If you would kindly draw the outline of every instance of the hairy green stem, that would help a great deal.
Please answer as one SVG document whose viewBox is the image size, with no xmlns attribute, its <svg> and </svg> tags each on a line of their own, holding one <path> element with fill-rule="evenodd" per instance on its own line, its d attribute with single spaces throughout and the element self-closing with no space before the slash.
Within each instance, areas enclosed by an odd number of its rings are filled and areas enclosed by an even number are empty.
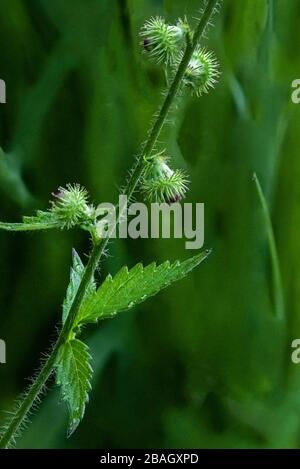
<svg viewBox="0 0 300 469">
<path fill-rule="evenodd" d="M 0 442 L 0 448 L 6 448 L 11 446 L 23 422 L 35 401 L 42 391 L 48 379 L 53 371 L 58 351 L 61 345 L 67 341 L 84 296 L 85 292 L 89 285 L 96 269 L 103 251 L 103 244 L 100 242 L 94 246 L 77 293 L 72 304 L 68 317 L 49 356 L 43 365 L 38 375 L 18 406 L 2 436 Z"/>
<path fill-rule="evenodd" d="M 16 411 L 12 416 L 1 437 L 0 442 L 0 448 L 7 448 L 11 446 L 15 439 L 32 406 L 42 391 L 48 379 L 53 372 L 59 347 L 67 341 L 72 329 L 83 300 L 85 292 L 93 277 L 100 260 L 104 253 L 109 241 L 110 236 L 107 237 L 97 242 L 95 242 L 81 282 L 71 307 L 66 321 L 50 354 L 30 388 L 20 402 Z M 185 52 L 176 74 L 166 95 L 165 99 L 147 139 L 142 152 L 124 187 L 123 192 L 130 199 L 135 191 L 137 186 L 143 175 L 145 159 L 149 157 L 155 147 L 158 138 L 165 123 L 173 103 L 178 93 L 187 67 L 199 40 L 207 26 L 217 4 L 219 0 L 208 0 L 205 8 L 194 34 L 192 38 L 188 38 L 187 45 Z M 119 213 L 117 224 L 119 223 L 122 215 Z"/>
<path fill-rule="evenodd" d="M 12 416 L 1 437 L 0 444 L 0 448 L 3 449 L 9 448 L 13 446 L 27 415 L 30 413 L 32 406 L 42 391 L 54 368 L 58 349 L 57 343 L 41 369 L 37 377 L 26 393 L 24 398 L 22 396 L 20 403 L 17 403 L 17 409 Z"/>
</svg>

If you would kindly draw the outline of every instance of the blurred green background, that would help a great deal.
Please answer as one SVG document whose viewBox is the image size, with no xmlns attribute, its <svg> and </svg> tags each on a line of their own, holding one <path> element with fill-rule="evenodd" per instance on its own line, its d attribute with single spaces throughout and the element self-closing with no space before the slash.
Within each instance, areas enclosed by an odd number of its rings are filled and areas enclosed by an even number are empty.
<svg viewBox="0 0 300 469">
<path fill-rule="evenodd" d="M 211 448 L 300 448 L 300 367 L 291 363 L 291 340 L 300 336 L 300 237 L 300 162 L 298 153 L 300 134 L 300 108 L 290 102 L 291 83 L 300 71 L 300 57 L 297 50 L 297 39 L 300 4 L 298 0 L 226 0 L 205 45 L 215 51 L 221 63 L 222 77 L 215 91 L 200 99 L 184 98 L 177 111 L 175 124 L 166 129 L 162 139 L 178 166 L 186 168 L 191 176 L 191 189 L 187 200 L 206 204 L 206 247 L 213 247 L 213 256 L 192 275 L 131 312 L 87 330 L 84 335 L 92 350 L 94 371 L 93 390 L 84 421 L 72 437 L 66 440 L 67 414 L 54 383 L 49 383 L 49 392 L 17 446 L 21 448 L 132 448 L 136 447 Z M 0 107 L 0 167 L 1 221 L 14 221 L 47 207 L 51 191 L 69 182 L 79 182 L 89 189 L 95 202 L 117 201 L 117 189 L 146 135 L 150 119 L 160 102 L 164 74 L 140 55 L 138 31 L 144 21 L 152 15 L 163 14 L 171 21 L 183 16 L 195 17 L 201 0 L 0 0 L 0 76 L 7 84 L 7 104 Z M 0 233 L 0 337 L 7 341 L 7 364 L 0 366 L 0 408 L 7 411 L 38 366 L 40 354 L 53 342 L 69 274 L 72 246 L 83 255 L 89 253 L 89 240 L 80 232 L 57 233 L 28 234 Z M 101 264 L 101 276 L 116 272 L 122 265 L 187 257 L 194 253 L 185 251 L 183 240 L 143 241 L 118 241 L 111 245 L 110 256 Z M 265 223 L 252 178 L 253 170 L 258 173 L 271 210 L 280 259 L 286 308 L 286 321 L 275 320 L 270 262 Z"/>
</svg>

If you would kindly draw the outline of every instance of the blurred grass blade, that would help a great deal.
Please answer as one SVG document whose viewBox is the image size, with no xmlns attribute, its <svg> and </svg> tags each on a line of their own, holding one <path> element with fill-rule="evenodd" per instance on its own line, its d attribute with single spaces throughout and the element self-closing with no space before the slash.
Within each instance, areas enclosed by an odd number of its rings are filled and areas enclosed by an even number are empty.
<svg viewBox="0 0 300 469">
<path fill-rule="evenodd" d="M 22 206 L 28 205 L 32 199 L 32 198 L 22 179 L 18 168 L 15 162 L 12 154 L 5 154 L 0 146 L 0 187 L 5 193 L 7 197 Z"/>
<path fill-rule="evenodd" d="M 285 314 L 284 309 L 284 300 L 282 282 L 279 260 L 276 244 L 270 213 L 265 196 L 262 189 L 261 185 L 256 173 L 254 173 L 253 177 L 263 212 L 265 222 L 266 226 L 271 260 L 272 270 L 272 282 L 273 296 L 275 308 L 275 314 L 278 319 L 284 319 Z"/>
</svg>

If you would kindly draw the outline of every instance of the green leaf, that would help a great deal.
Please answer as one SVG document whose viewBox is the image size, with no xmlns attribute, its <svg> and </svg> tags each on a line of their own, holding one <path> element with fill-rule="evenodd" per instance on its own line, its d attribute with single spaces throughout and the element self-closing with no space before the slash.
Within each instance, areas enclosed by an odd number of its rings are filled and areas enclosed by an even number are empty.
<svg viewBox="0 0 300 469">
<path fill-rule="evenodd" d="M 50 212 L 38 211 L 36 216 L 30 217 L 23 217 L 23 223 L 8 223 L 0 222 L 0 229 L 8 231 L 32 231 L 53 229 L 57 229 L 62 228 L 62 223 Z"/>
<path fill-rule="evenodd" d="M 71 436 L 77 428 L 84 415 L 86 403 L 88 402 L 88 396 L 91 389 L 90 383 L 93 371 L 91 365 L 91 358 L 88 346 L 76 338 L 62 345 L 59 350 L 56 365 L 56 383 L 61 386 L 62 396 L 63 400 L 67 403 L 70 419 L 69 423 L 68 436 Z"/>
<path fill-rule="evenodd" d="M 123 267 L 113 278 L 109 275 L 97 292 L 86 301 L 79 312 L 77 319 L 76 324 L 93 322 L 113 316 L 120 312 L 131 308 L 151 297 L 174 282 L 183 278 L 208 257 L 211 251 L 206 251 L 181 263 L 178 261 L 172 264 L 168 261 L 158 266 L 153 263 L 144 268 L 142 264 L 138 264 L 129 271 L 127 267 Z"/>
<path fill-rule="evenodd" d="M 73 249 L 73 264 L 71 268 L 70 278 L 70 282 L 67 290 L 66 297 L 63 304 L 63 313 L 62 318 L 64 324 L 70 311 L 70 309 L 76 295 L 83 276 L 84 275 L 85 267 L 75 249 Z M 87 298 L 96 291 L 96 286 L 94 280 L 93 280 L 90 285 L 87 289 L 85 294 L 85 298 Z"/>
</svg>

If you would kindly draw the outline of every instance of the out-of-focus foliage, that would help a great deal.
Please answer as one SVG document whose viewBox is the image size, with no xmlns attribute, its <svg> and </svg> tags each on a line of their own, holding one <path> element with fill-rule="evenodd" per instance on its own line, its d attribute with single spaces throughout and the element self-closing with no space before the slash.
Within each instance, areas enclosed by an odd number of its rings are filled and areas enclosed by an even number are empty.
<svg viewBox="0 0 300 469">
<path fill-rule="evenodd" d="M 300 268 L 300 181 L 299 142 L 300 110 L 290 102 L 290 83 L 299 76 L 300 61 L 296 46 L 300 5 L 298 0 L 226 0 L 206 45 L 215 51 L 221 63 L 222 77 L 216 91 L 200 99 L 187 99 L 178 107 L 176 122 L 164 132 L 163 141 L 179 165 L 191 173 L 191 189 L 187 200 L 206 203 L 206 246 L 214 249 L 213 256 L 187 279 L 133 310 L 86 332 L 94 360 L 93 390 L 85 419 L 71 439 L 65 439 L 67 416 L 56 389 L 50 392 L 28 430 L 19 441 L 19 447 L 75 448 L 130 447 L 265 447 L 300 447 L 300 367 L 290 362 L 290 342 L 300 335 L 300 288 L 298 280 Z M 200 0 L 2 0 L 0 7 L 1 77 L 7 83 L 7 104 L 0 107 L 0 158 L 1 220 L 18 221 L 20 216 L 47 207 L 50 194 L 59 186 L 74 181 L 86 186 L 96 202 L 116 200 L 118 187 L 146 135 L 150 120 L 160 101 L 164 79 L 159 69 L 145 61 L 139 50 L 138 29 L 150 15 L 163 14 L 171 20 L 183 15 L 195 16 Z M 1 390 L 0 407 L 6 411 L 37 366 L 39 354 L 55 339 L 51 331 L 61 316 L 61 307 L 68 281 L 72 245 L 81 253 L 88 253 L 89 243 L 83 233 L 20 234 L 0 233 L 0 336 L 7 341 L 7 364 L 0 367 Z M 101 266 L 101 277 L 117 272 L 122 265 L 184 258 L 184 242 L 176 240 L 121 241 L 110 245 L 110 255 Z M 269 255 L 265 225 L 252 177 L 254 170 L 258 173 L 271 210 L 282 270 L 287 318 L 285 323 L 275 320 Z"/>
</svg>

